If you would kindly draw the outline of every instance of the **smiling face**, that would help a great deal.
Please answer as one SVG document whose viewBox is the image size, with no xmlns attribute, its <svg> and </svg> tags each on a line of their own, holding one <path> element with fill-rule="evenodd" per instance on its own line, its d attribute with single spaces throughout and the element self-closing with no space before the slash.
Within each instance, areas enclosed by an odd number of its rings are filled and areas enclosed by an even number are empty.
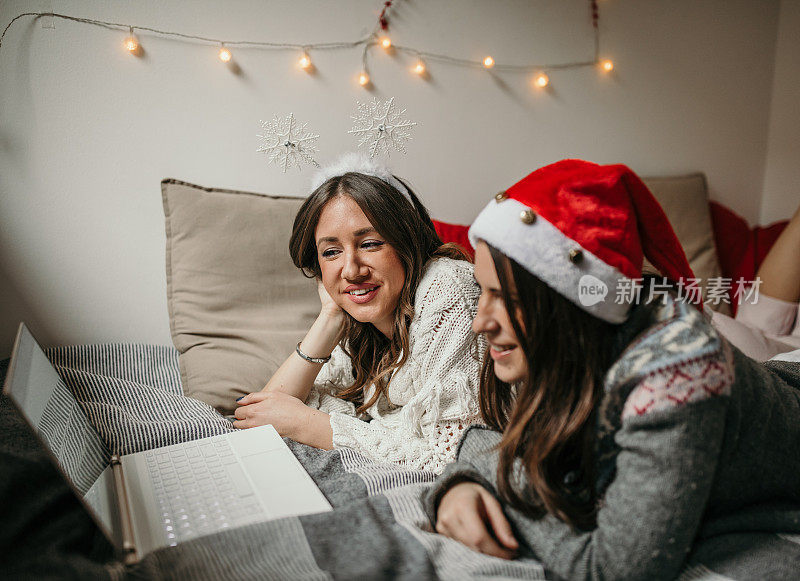
<svg viewBox="0 0 800 581">
<path fill-rule="evenodd" d="M 392 335 L 394 315 L 405 281 L 405 269 L 395 249 L 377 231 L 356 202 L 347 195 L 339 195 L 328 202 L 322 210 L 314 236 L 323 285 L 336 303 L 357 321 L 372 324 L 388 338 Z"/>
<path fill-rule="evenodd" d="M 525 379 L 528 374 L 528 366 L 522 344 L 518 339 L 504 300 L 493 258 L 486 243 L 478 242 L 475 254 L 475 277 L 481 289 L 477 315 L 473 321 L 473 331 L 485 335 L 490 346 L 489 353 L 494 362 L 494 372 L 498 379 L 509 384 Z M 514 296 L 517 292 L 512 290 L 510 294 Z"/>
</svg>

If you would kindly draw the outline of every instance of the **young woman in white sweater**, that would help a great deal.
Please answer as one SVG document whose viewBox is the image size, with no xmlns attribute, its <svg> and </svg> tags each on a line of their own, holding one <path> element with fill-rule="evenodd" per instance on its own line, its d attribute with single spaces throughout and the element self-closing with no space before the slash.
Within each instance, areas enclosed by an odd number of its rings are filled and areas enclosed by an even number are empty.
<svg viewBox="0 0 800 581">
<path fill-rule="evenodd" d="M 471 327 L 479 292 L 473 276 L 473 266 L 456 246 L 442 243 L 425 208 L 410 189 L 387 170 L 364 157 L 350 155 L 318 176 L 318 185 L 296 215 L 289 247 L 294 263 L 308 276 L 317 278 L 322 306 L 318 317 L 307 334 L 261 392 L 248 394 L 239 401 L 234 427 L 247 428 L 270 423 L 283 435 L 319 449 L 350 448 L 374 460 L 393 462 L 407 467 L 440 472 L 453 457 L 462 430 L 479 418 L 477 398 L 480 347 Z"/>
</svg>

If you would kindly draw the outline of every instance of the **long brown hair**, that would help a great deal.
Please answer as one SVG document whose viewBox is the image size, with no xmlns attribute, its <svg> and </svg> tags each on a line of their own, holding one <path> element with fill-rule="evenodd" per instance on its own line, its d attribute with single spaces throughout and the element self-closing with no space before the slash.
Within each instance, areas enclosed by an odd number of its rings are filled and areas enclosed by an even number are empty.
<svg viewBox="0 0 800 581">
<path fill-rule="evenodd" d="M 497 273 L 505 305 L 527 361 L 528 377 L 512 386 L 496 378 L 492 358 L 486 357 L 481 371 L 480 404 L 484 422 L 504 434 L 499 444 L 498 489 L 501 495 L 514 506 L 538 516 L 547 512 L 578 528 L 592 528 L 596 523 L 595 461 L 596 457 L 596 408 L 602 393 L 605 374 L 630 338 L 651 321 L 654 302 L 634 308 L 626 325 L 614 325 L 592 316 L 551 288 L 537 277 L 493 247 L 489 247 Z M 518 461 L 534 494 L 520 489 Z"/>
<path fill-rule="evenodd" d="M 344 336 L 340 344 L 351 359 L 355 376 L 353 384 L 337 394 L 342 398 L 357 404 L 359 413 L 371 406 L 386 389 L 392 372 L 404 364 L 409 356 L 409 326 L 413 317 L 415 294 L 426 265 L 431 258 L 440 257 L 468 260 L 466 254 L 455 244 L 443 244 L 437 233 L 426 209 L 404 181 L 409 197 L 379 178 L 355 172 L 349 172 L 340 176 L 332 177 L 318 187 L 305 201 L 296 215 L 289 245 L 292 261 L 307 277 L 321 279 L 321 271 L 317 255 L 315 232 L 322 211 L 326 204 L 338 196 L 348 196 L 356 202 L 374 227 L 396 251 L 405 269 L 405 282 L 395 311 L 392 337 L 390 340 L 372 325 L 359 322 L 346 313 Z M 371 383 L 377 387 L 370 401 L 364 401 L 364 391 Z"/>
</svg>

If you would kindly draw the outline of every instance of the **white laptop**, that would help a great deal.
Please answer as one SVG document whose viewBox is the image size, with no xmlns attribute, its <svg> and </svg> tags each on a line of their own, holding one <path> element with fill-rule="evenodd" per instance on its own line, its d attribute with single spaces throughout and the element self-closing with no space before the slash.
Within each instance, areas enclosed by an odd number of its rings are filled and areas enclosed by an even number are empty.
<svg viewBox="0 0 800 581">
<path fill-rule="evenodd" d="M 226 529 L 278 518 L 332 510 L 330 504 L 272 426 L 264 426 L 122 456 L 111 455 L 75 399 L 25 325 L 21 323 L 3 389 L 34 430 L 57 465 L 101 529 L 116 547 L 125 562 L 134 562 L 153 550 Z"/>
</svg>

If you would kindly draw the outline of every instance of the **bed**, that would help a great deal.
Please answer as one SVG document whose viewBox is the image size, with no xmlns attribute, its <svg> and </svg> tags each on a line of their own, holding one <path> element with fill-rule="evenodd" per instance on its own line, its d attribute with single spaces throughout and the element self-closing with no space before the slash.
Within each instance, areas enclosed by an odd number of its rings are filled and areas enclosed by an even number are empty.
<svg viewBox="0 0 800 581">
<path fill-rule="evenodd" d="M 394 577 L 411 579 L 483 577 L 521 579 L 544 578 L 544 571 L 535 559 L 505 561 L 475 553 L 462 545 L 433 533 L 419 499 L 422 488 L 434 479 L 432 473 L 372 462 L 351 450 L 321 451 L 287 440 L 291 448 L 336 510 L 332 513 L 287 518 L 215 534 L 151 554 L 127 571 L 113 556 L 109 546 L 50 464 L 31 433 L 4 396 L 0 410 L 2 430 L 0 494 L 4 500 L 3 554 L 0 563 L 8 576 L 48 575 L 109 578 L 131 575 L 152 578 L 232 579 L 309 579 Z M 177 350 L 170 347 L 139 345 L 66 346 L 49 350 L 47 354 L 112 453 L 129 453 L 227 432 L 233 429 L 220 413 L 208 405 L 182 394 Z M 35 489 L 25 483 L 35 481 Z"/>
<path fill-rule="evenodd" d="M 300 204 L 298 199 L 203 187 L 169 179 L 161 183 L 167 236 L 166 270 L 172 346 L 118 344 L 56 347 L 47 354 L 112 453 L 130 453 L 222 433 L 233 429 L 222 414 L 231 412 L 236 397 L 259 389 L 303 335 L 319 308 L 314 283 L 300 276 L 289 260 L 286 250 L 292 218 Z M 420 502 L 420 494 L 433 479 L 433 474 L 375 462 L 349 450 L 320 451 L 289 441 L 290 447 L 336 510 L 332 513 L 277 520 L 215 534 L 151 554 L 133 568 L 124 568 L 45 457 L 31 434 L 4 397 L 0 403 L 0 494 L 4 526 L 0 528 L 0 569 L 6 576 L 125 577 L 215 579 L 443 578 L 544 579 L 545 571 L 533 557 L 506 561 L 478 554 L 460 544 L 435 534 Z M 695 272 L 704 278 L 722 275 L 711 226 L 712 218 L 702 174 L 673 178 L 652 178 L 648 183 L 670 212 L 683 216 L 679 233 Z M 450 239 L 463 238 L 464 228 L 437 222 L 437 228 Z M 684 573 L 684 579 L 702 579 L 709 564 L 694 564 Z"/>
</svg>

